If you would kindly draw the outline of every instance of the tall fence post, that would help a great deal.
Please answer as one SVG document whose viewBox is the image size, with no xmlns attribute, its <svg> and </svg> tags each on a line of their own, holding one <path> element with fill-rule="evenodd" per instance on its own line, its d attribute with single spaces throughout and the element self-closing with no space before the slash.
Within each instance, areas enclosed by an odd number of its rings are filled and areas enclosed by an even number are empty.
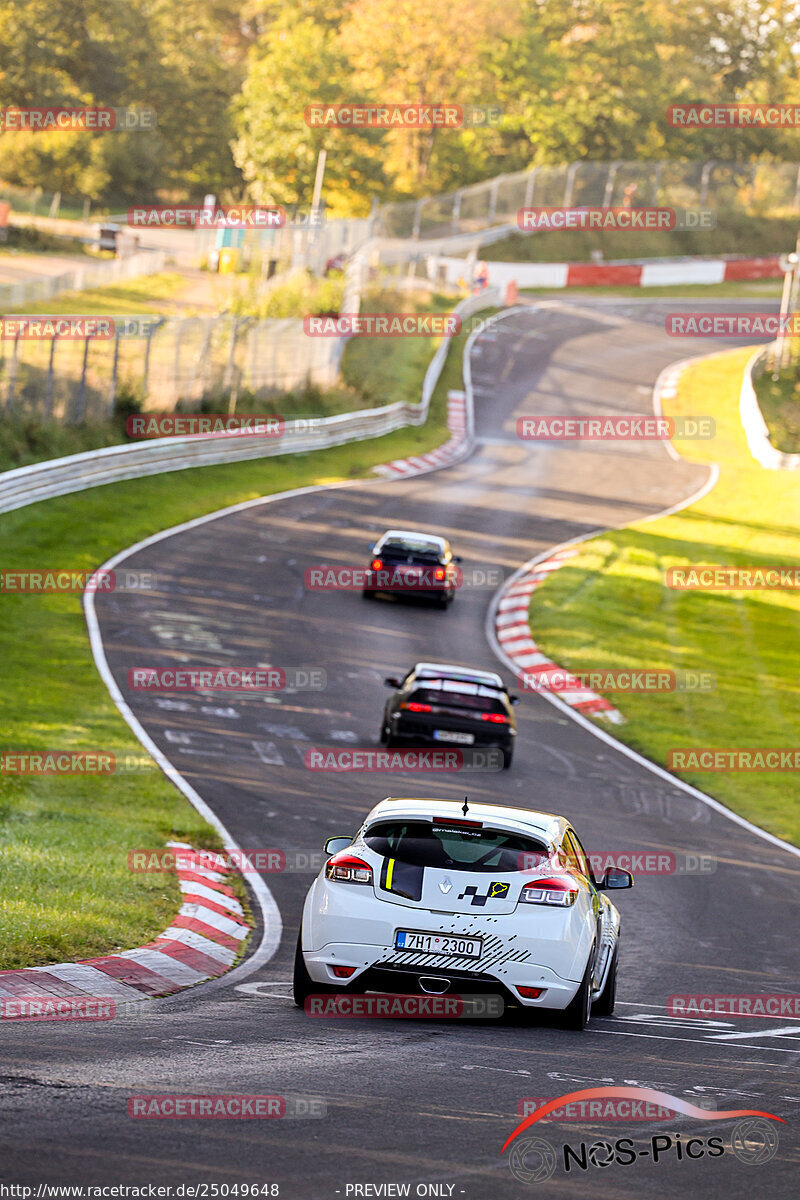
<svg viewBox="0 0 800 1200">
<path fill-rule="evenodd" d="M 451 218 L 451 233 L 455 236 L 458 232 L 460 221 L 460 217 L 462 197 L 462 193 L 459 189 L 454 195 L 453 206 Z"/>
<path fill-rule="evenodd" d="M 75 423 L 80 424 L 84 419 L 86 407 L 86 381 L 90 340 L 88 335 L 84 340 L 84 347 L 81 376 L 80 382 L 76 399 L 75 412 Z"/>
<path fill-rule="evenodd" d="M 44 416 L 44 420 L 50 420 L 52 416 L 53 406 L 54 372 L 54 360 L 56 348 L 57 334 L 54 333 L 50 343 L 48 370 L 45 389 Z"/>
<path fill-rule="evenodd" d="M 563 204 L 564 207 L 569 207 L 572 203 L 575 176 L 581 164 L 579 161 L 575 163 L 570 164 L 567 171 Z"/>
<path fill-rule="evenodd" d="M 533 200 L 536 177 L 539 171 L 539 167 L 534 167 L 528 174 L 526 180 L 524 202 L 524 207 L 530 207 Z"/>
<path fill-rule="evenodd" d="M 14 343 L 9 371 L 9 377 L 6 410 L 9 415 L 12 413 L 14 407 L 18 362 L 18 355 L 19 333 L 14 337 Z"/>
<path fill-rule="evenodd" d="M 707 201 L 711 172 L 715 164 L 716 160 L 710 160 L 704 163 L 701 175 L 698 204 L 700 208 L 705 207 Z"/>
<path fill-rule="evenodd" d="M 610 207 L 613 196 L 614 186 L 621 162 L 617 161 L 610 164 L 606 180 L 603 202 L 603 207 Z"/>
<path fill-rule="evenodd" d="M 113 416 L 114 409 L 117 391 L 118 371 L 120 342 L 120 324 L 116 321 L 114 353 L 108 401 L 108 407 L 109 417 Z"/>
</svg>

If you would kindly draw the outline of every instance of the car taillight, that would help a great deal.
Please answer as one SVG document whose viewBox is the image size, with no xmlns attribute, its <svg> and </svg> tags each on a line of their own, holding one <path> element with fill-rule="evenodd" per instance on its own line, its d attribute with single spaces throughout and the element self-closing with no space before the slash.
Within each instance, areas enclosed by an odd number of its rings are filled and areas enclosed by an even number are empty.
<svg viewBox="0 0 800 1200">
<path fill-rule="evenodd" d="M 434 577 L 436 581 L 442 581 L 445 579 L 446 573 L 444 568 L 436 568 L 434 572 Z"/>
<path fill-rule="evenodd" d="M 414 712 L 432 712 L 432 705 L 416 702 L 405 702 L 398 706 L 402 709 Z"/>
<path fill-rule="evenodd" d="M 544 990 L 545 989 L 526 986 L 517 986 L 516 990 L 523 998 L 538 999 Z"/>
<path fill-rule="evenodd" d="M 507 723 L 507 718 L 505 715 L 492 713 L 484 713 L 480 715 L 482 720 L 500 724 L 501 723 Z"/>
<path fill-rule="evenodd" d="M 344 979 L 349 978 L 354 974 L 356 968 L 351 966 L 332 966 L 332 972 L 335 977 Z"/>
<path fill-rule="evenodd" d="M 371 563 L 371 569 L 374 571 L 378 571 L 382 570 L 383 566 L 382 560 L 378 558 L 374 558 Z"/>
<path fill-rule="evenodd" d="M 578 888 L 574 880 L 570 878 L 547 878 L 523 885 L 519 900 L 524 903 L 549 906 L 568 907 L 573 905 L 578 895 Z"/>
<path fill-rule="evenodd" d="M 335 881 L 370 885 L 372 881 L 372 870 L 369 864 L 343 850 L 331 858 L 326 865 L 325 870 L 326 878 Z"/>
</svg>

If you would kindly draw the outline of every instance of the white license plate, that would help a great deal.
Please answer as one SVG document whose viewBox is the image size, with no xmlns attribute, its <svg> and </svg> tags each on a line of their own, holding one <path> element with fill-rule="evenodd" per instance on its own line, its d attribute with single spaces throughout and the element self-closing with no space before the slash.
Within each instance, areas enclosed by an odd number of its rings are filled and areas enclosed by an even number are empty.
<svg viewBox="0 0 800 1200">
<path fill-rule="evenodd" d="M 434 740 L 451 742 L 453 743 L 469 745 L 473 744 L 475 739 L 473 735 L 469 733 L 441 730 L 433 730 L 433 736 Z"/>
<path fill-rule="evenodd" d="M 434 954 L 476 958 L 480 957 L 482 944 L 481 938 L 459 937 L 450 935 L 426 933 L 416 931 L 400 930 L 396 932 L 395 948 L 400 950 Z"/>
</svg>

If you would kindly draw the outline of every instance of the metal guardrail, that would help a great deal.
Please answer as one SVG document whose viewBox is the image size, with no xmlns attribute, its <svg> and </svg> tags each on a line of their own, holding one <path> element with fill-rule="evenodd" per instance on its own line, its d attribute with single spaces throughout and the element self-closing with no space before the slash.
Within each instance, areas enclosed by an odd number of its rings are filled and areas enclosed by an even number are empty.
<svg viewBox="0 0 800 1200">
<path fill-rule="evenodd" d="M 146 443 L 114 446 L 16 469 L 0 474 L 0 512 L 7 512 L 47 499 L 111 483 L 184 469 L 321 449 L 383 435 L 411 425 L 417 426 L 426 422 L 431 399 L 442 370 L 450 342 L 444 338 L 426 371 L 419 405 L 401 401 L 384 407 L 316 419 L 310 428 L 308 421 L 287 421 L 280 439 L 255 435 L 229 434 L 204 437 L 173 437 Z M 464 317 L 488 307 L 501 306 L 502 298 L 499 289 L 489 289 L 463 301 L 452 311 Z"/>
</svg>

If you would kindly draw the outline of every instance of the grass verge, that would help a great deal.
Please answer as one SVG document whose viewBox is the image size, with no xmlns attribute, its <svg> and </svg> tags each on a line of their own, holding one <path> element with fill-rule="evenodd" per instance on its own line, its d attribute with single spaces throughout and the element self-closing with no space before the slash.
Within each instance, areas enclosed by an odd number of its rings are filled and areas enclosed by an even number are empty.
<svg viewBox="0 0 800 1200">
<path fill-rule="evenodd" d="M 678 394 L 665 408 L 666 416 L 704 412 L 715 417 L 718 432 L 713 442 L 677 442 L 679 453 L 693 461 L 717 461 L 721 470 L 718 484 L 703 500 L 672 516 L 594 538 L 580 547 L 580 552 L 533 593 L 530 622 L 537 641 L 552 659 L 576 671 L 618 667 L 701 670 L 716 675 L 715 691 L 608 694 L 629 723 L 614 730 L 615 736 L 664 767 L 672 747 L 789 748 L 800 747 L 800 655 L 797 641 L 800 595 L 797 591 L 706 592 L 669 590 L 663 583 L 667 567 L 704 564 L 800 567 L 800 479 L 796 473 L 763 470 L 749 454 L 737 409 L 743 368 L 753 349 L 749 347 L 715 355 L 689 367 L 681 379 Z M 800 787 L 796 773 L 686 772 L 680 776 L 779 837 L 800 844 Z"/>
<path fill-rule="evenodd" d="M 206 847 L 218 844 L 214 833 L 155 768 L 99 778 L 0 776 L 0 970 L 93 956 L 143 944 L 167 925 L 178 907 L 178 887 L 173 875 L 132 875 L 125 866 L 128 849 L 163 845 L 170 836 Z M 164 528 L 241 501 L 295 487 L 367 476 L 373 464 L 428 451 L 446 440 L 446 390 L 461 383 L 462 336 L 454 339 L 424 427 L 310 454 L 190 470 L 102 487 L 38 504 L 0 517 L 0 561 L 5 569 L 30 569 L 50 566 L 86 570 L 96 567 L 117 550 Z M 0 596 L 0 657 L 4 675 L 0 706 L 0 750 L 103 749 L 122 759 L 142 751 L 116 710 L 93 664 L 78 595 L 4 595 Z"/>
</svg>

